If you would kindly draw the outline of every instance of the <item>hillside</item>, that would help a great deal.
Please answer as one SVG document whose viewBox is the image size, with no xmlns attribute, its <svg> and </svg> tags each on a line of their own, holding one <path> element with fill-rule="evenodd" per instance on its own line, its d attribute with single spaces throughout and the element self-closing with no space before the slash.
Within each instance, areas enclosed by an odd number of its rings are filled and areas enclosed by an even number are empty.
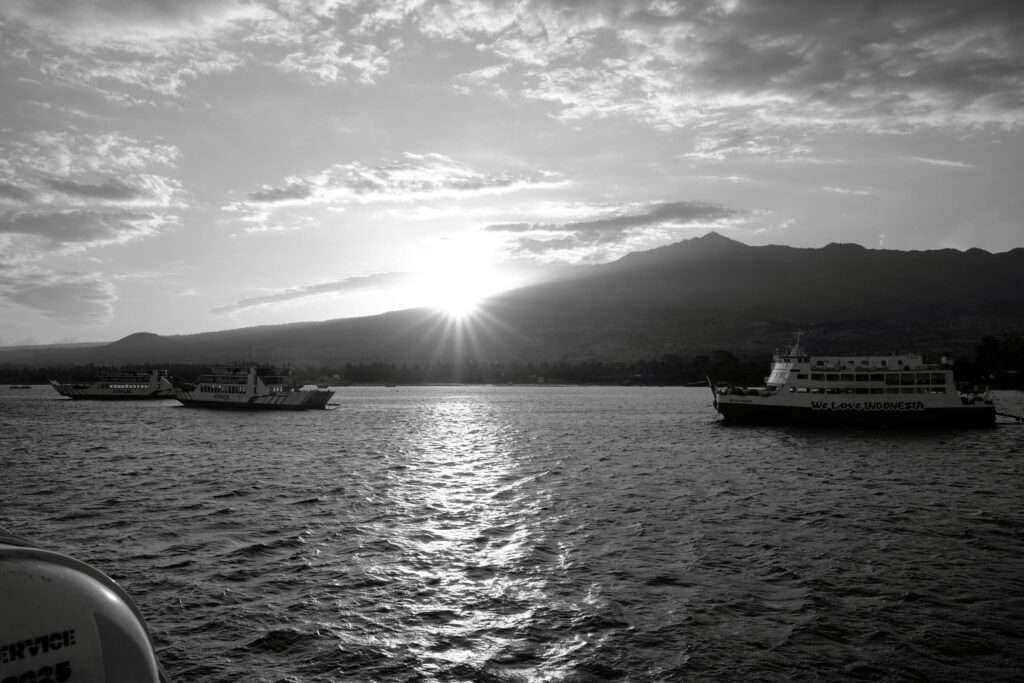
<svg viewBox="0 0 1024 683">
<path fill-rule="evenodd" d="M 412 309 L 374 316 L 171 336 L 137 333 L 107 345 L 0 349 L 0 363 L 43 365 L 90 362 L 100 364 L 192 362 L 209 363 L 250 358 L 271 363 L 325 366 L 377 361 L 407 363 L 470 357 L 483 361 L 544 361 L 621 360 L 707 352 L 718 347 L 740 353 L 764 352 L 790 341 L 796 330 L 803 330 L 810 350 L 848 351 L 937 350 L 957 352 L 971 349 L 984 335 L 1024 330 L 1024 248 L 996 254 L 974 249 L 908 252 L 867 249 L 858 245 L 834 244 L 818 249 L 773 246 L 753 247 L 712 233 L 656 249 L 632 254 L 612 263 L 584 268 L 574 277 L 508 292 L 486 302 L 475 319 L 457 326 L 436 311 Z"/>
</svg>

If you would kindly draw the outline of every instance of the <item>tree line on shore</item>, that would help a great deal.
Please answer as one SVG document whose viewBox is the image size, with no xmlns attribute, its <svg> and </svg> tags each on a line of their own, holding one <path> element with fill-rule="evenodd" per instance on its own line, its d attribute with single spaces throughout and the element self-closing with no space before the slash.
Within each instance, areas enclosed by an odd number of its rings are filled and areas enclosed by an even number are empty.
<svg viewBox="0 0 1024 683">
<path fill-rule="evenodd" d="M 401 363 L 376 362 L 348 363 L 339 367 L 295 367 L 288 370 L 297 384 L 328 384 L 335 385 L 390 384 L 416 385 L 460 383 L 470 384 L 693 385 L 703 384 L 710 377 L 717 382 L 754 385 L 763 383 L 771 362 L 769 353 L 740 357 L 726 350 L 716 350 L 709 354 L 686 356 L 671 354 L 655 359 L 628 361 L 478 362 L 469 359 L 463 362 Z M 986 336 L 976 348 L 974 358 L 959 357 L 954 365 L 958 381 L 986 384 L 995 389 L 1024 389 L 1024 336 L 1010 334 L 1003 337 Z M 50 379 L 82 381 L 95 380 L 112 372 L 110 367 L 90 365 L 39 367 L 0 366 L 0 384 L 46 384 Z M 192 382 L 209 369 L 208 365 L 175 363 L 160 367 L 174 377 Z M 121 366 L 118 370 L 148 372 L 152 366 Z"/>
</svg>

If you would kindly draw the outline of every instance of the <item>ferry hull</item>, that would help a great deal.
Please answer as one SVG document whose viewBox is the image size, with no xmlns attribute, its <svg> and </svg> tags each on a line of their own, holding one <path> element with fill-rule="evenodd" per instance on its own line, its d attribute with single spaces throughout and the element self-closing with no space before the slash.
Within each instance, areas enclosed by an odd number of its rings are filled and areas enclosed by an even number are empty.
<svg viewBox="0 0 1024 683">
<path fill-rule="evenodd" d="M 173 394 L 150 395 L 148 394 L 142 395 L 127 394 L 121 395 L 79 394 L 73 393 L 62 393 L 62 395 L 75 400 L 115 401 L 157 400 L 174 400 Z"/>
<path fill-rule="evenodd" d="M 150 400 L 171 400 L 175 398 L 173 388 L 131 389 L 122 390 L 106 388 L 101 386 L 85 385 L 76 386 L 63 384 L 52 379 L 50 385 L 61 395 L 74 400 L 117 401 Z"/>
<path fill-rule="evenodd" d="M 922 410 L 904 411 L 817 410 L 801 406 L 728 403 L 720 401 L 717 409 L 721 413 L 723 422 L 730 424 L 773 425 L 823 425 L 910 427 L 919 426 L 980 427 L 995 425 L 995 408 L 991 405 L 926 408 Z"/>
<path fill-rule="evenodd" d="M 176 397 L 185 407 L 210 409 L 255 411 L 262 410 L 310 410 L 325 409 L 334 392 L 318 390 L 316 391 L 306 391 L 284 392 L 268 396 L 258 396 L 247 398 L 228 398 L 222 399 L 194 398 L 190 392 L 179 391 Z"/>
</svg>

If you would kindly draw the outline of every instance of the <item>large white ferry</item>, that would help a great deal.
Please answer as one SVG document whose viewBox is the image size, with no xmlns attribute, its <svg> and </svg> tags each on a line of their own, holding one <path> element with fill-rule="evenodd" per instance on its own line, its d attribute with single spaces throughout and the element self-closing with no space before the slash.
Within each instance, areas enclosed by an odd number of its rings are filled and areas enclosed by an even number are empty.
<svg viewBox="0 0 1024 683">
<path fill-rule="evenodd" d="M 995 421 L 995 407 L 987 390 L 959 391 L 955 383 L 952 367 L 948 359 L 928 364 L 921 355 L 810 356 L 799 347 L 799 338 L 792 348 L 774 355 L 770 374 L 763 387 L 713 386 L 715 408 L 726 423 L 909 425 L 921 424 L 958 425 L 992 425 Z"/>
<path fill-rule="evenodd" d="M 187 407 L 197 407 L 227 409 L 260 409 L 285 410 L 324 409 L 335 392 L 328 390 L 304 390 L 294 386 L 289 376 L 277 374 L 270 368 L 253 365 L 216 368 L 210 373 L 200 376 L 195 384 L 177 383 L 174 397 Z"/>
<path fill-rule="evenodd" d="M 174 399 L 174 387 L 165 372 L 154 370 L 149 373 L 124 373 L 107 376 L 91 382 L 72 382 L 64 383 L 50 379 L 51 386 L 62 395 L 73 399 L 94 400 L 141 400 Z"/>
</svg>

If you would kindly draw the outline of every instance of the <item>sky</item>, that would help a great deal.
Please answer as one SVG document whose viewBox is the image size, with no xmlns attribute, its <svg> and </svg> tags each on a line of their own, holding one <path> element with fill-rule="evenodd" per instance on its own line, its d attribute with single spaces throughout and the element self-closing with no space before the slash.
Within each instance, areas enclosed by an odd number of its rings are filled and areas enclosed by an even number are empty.
<svg viewBox="0 0 1024 683">
<path fill-rule="evenodd" d="M 995 253 L 1024 246 L 1024 2 L 739 0 L 655 1 L 520 0 L 516 2 L 404 0 L 2 0 L 0 21 L 0 345 L 111 341 L 138 331 L 173 334 L 366 315 L 415 306 L 468 307 L 476 298 L 535 281 L 568 266 L 599 263 L 715 230 L 742 243 L 816 247 L 839 241 L 891 249 L 981 248 Z"/>
</svg>

